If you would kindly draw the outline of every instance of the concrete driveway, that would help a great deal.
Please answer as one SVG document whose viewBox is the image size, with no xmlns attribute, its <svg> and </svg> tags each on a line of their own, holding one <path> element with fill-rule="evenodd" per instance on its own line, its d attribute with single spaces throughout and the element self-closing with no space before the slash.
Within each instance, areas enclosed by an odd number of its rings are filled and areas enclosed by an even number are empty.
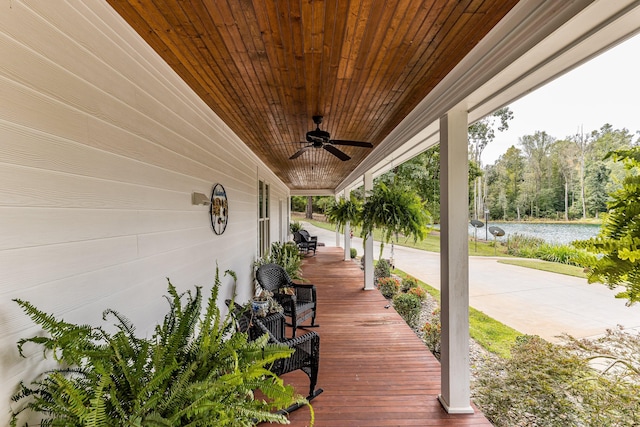
<svg viewBox="0 0 640 427">
<path fill-rule="evenodd" d="M 606 329 L 621 325 L 628 329 L 633 328 L 640 331 L 640 304 L 630 307 L 625 306 L 625 301 L 613 297 L 617 293 L 600 284 L 590 284 L 584 279 L 498 263 L 497 258 L 469 256 L 470 280 L 470 305 L 505 324 L 523 333 L 538 335 L 550 341 L 556 341 L 559 335 L 566 333 L 578 338 L 594 337 L 603 334 Z M 440 254 L 395 245 L 394 256 L 396 267 L 436 288 L 440 288 Z M 336 246 L 335 232 L 326 230 L 304 223 L 305 228 L 327 246 Z M 361 256 L 363 252 L 362 239 L 354 237 L 351 244 Z M 383 257 L 390 257 L 390 245 L 385 245 Z M 376 241 L 374 245 L 374 258 L 378 257 L 379 245 Z"/>
</svg>

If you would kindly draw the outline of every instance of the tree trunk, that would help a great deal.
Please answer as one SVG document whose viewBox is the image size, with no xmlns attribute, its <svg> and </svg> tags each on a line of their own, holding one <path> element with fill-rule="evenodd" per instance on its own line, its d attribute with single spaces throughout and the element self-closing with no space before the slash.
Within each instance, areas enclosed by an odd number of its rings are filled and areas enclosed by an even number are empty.
<svg viewBox="0 0 640 427">
<path fill-rule="evenodd" d="M 586 209 L 585 186 L 584 179 L 585 157 L 585 145 L 584 134 L 581 126 L 580 133 L 580 142 L 579 146 L 580 150 L 580 176 L 581 198 L 582 208 L 583 214 L 582 212 L 583 219 L 586 219 Z"/>
<path fill-rule="evenodd" d="M 569 204 L 568 195 L 568 182 L 565 178 L 565 195 L 564 199 L 565 205 L 564 217 L 565 221 L 568 221 L 568 208 Z"/>
<path fill-rule="evenodd" d="M 580 176 L 581 194 L 581 198 L 583 215 L 583 219 L 586 219 L 586 200 L 585 195 L 584 174 L 584 155 L 583 153 L 581 160 Z"/>
<path fill-rule="evenodd" d="M 313 201 L 312 196 L 308 196 L 307 200 L 307 204 L 306 209 L 305 218 L 309 219 L 313 219 Z"/>
<path fill-rule="evenodd" d="M 477 203 L 478 198 L 477 183 L 477 178 L 474 182 L 473 193 L 474 191 L 473 198 L 473 219 L 478 220 L 478 201 Z"/>
</svg>

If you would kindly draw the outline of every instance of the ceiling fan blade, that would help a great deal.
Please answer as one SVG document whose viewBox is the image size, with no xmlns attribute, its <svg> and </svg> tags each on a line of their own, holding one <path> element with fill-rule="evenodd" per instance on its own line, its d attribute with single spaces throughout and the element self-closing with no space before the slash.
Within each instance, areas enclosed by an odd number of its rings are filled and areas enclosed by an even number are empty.
<svg viewBox="0 0 640 427">
<path fill-rule="evenodd" d="M 325 150 L 337 157 L 341 160 L 344 161 L 350 160 L 352 158 L 340 150 L 329 144 L 326 144 L 322 146 Z"/>
<path fill-rule="evenodd" d="M 373 148 L 373 144 L 368 142 L 355 141 L 343 140 L 330 140 L 329 143 L 331 144 L 338 145 L 353 146 L 369 148 Z"/>
<path fill-rule="evenodd" d="M 303 147 L 300 149 L 289 158 L 291 160 L 295 159 L 301 155 L 310 148 L 314 146 L 312 145 L 308 145 L 304 147 Z"/>
</svg>

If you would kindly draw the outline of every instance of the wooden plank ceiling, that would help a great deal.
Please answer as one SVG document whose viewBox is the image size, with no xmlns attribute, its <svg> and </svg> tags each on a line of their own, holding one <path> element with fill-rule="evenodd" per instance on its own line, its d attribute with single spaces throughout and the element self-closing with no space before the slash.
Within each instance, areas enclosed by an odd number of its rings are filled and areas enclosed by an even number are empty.
<svg viewBox="0 0 640 427">
<path fill-rule="evenodd" d="M 371 152 L 371 148 L 339 146 L 351 159 L 343 162 L 323 148 L 310 148 L 294 160 L 288 159 L 306 144 L 305 133 L 316 128 L 311 116 L 325 116 L 320 128 L 330 133 L 332 139 L 370 142 L 376 147 L 401 121 L 518 1 L 510 0 L 106 0 L 157 52 L 238 136 L 293 190 L 333 189 Z"/>
</svg>

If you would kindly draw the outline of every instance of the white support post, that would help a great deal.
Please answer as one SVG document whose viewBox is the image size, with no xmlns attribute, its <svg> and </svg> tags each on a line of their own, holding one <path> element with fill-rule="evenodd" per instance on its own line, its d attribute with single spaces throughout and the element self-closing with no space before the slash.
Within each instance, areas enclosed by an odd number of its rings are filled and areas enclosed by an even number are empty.
<svg viewBox="0 0 640 427">
<path fill-rule="evenodd" d="M 364 290 L 375 290 L 373 259 L 373 236 L 370 234 L 366 236 L 364 243 L 364 281 L 365 279 Z M 373 189 L 373 177 L 371 172 L 368 172 L 363 175 L 364 181 L 365 198 L 369 197 L 370 193 Z"/>
<path fill-rule="evenodd" d="M 351 231 L 349 222 L 346 222 L 344 229 L 344 261 L 351 261 L 350 252 L 350 246 L 351 242 L 350 235 Z M 343 194 L 346 201 L 350 196 L 350 190 L 345 189 Z"/>
<path fill-rule="evenodd" d="M 338 224 L 337 226 L 336 224 L 335 236 L 336 242 L 336 247 L 340 247 L 341 245 L 341 237 Z M 338 202 L 340 198 L 339 194 L 335 194 L 335 198 L 336 202 Z"/>
<path fill-rule="evenodd" d="M 447 412 L 453 414 L 474 413 L 470 400 L 469 324 L 468 208 L 468 144 L 467 140 L 468 114 L 464 106 L 457 106 L 440 119 L 440 145 L 441 261 L 441 393 L 439 400 Z"/>
</svg>

